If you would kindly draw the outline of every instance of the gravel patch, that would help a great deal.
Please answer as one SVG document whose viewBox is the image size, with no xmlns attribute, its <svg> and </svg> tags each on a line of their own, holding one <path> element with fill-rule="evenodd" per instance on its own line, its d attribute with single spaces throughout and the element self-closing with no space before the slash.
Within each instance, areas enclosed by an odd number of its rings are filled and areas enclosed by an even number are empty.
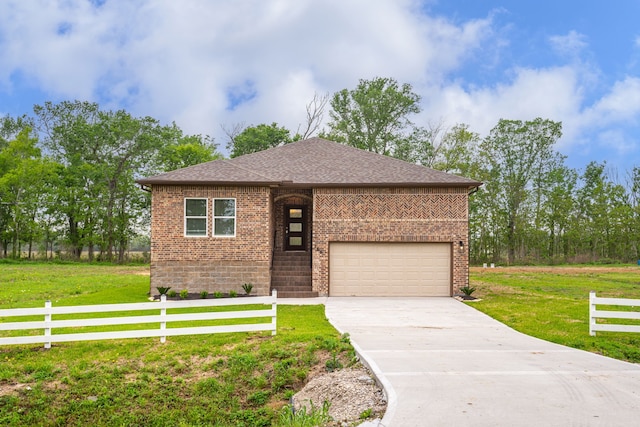
<svg viewBox="0 0 640 427">
<path fill-rule="evenodd" d="M 370 412 L 369 419 L 382 418 L 387 404 L 383 390 L 379 387 L 368 370 L 363 367 L 344 369 L 324 374 L 313 378 L 301 391 L 294 395 L 293 400 L 294 407 L 296 411 L 305 406 L 310 411 L 312 401 L 315 408 L 321 408 L 324 401 L 330 402 L 329 415 L 333 418 L 335 426 L 352 426 L 364 421 L 360 416 L 366 412 Z"/>
</svg>

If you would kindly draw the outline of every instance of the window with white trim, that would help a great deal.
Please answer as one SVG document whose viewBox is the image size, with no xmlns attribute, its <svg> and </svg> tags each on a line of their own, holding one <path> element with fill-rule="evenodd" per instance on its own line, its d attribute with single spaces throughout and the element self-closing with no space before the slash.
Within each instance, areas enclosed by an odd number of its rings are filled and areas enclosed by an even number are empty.
<svg viewBox="0 0 640 427">
<path fill-rule="evenodd" d="M 187 237 L 206 237 L 208 234 L 208 200 L 205 198 L 185 198 L 185 216 L 184 235 Z"/>
<path fill-rule="evenodd" d="M 236 215 L 236 199 L 233 198 L 213 199 L 214 219 L 214 228 L 213 235 L 219 237 L 235 237 Z"/>
</svg>

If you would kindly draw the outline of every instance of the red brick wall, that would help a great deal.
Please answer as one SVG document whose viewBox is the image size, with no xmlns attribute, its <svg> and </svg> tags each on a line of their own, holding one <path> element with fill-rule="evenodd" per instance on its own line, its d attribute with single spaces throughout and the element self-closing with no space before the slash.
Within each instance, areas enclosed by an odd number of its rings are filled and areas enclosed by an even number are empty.
<svg viewBox="0 0 640 427">
<path fill-rule="evenodd" d="M 328 295 L 329 283 L 328 251 L 330 242 L 356 241 L 361 242 L 452 242 L 452 275 L 453 293 L 458 293 L 459 289 L 468 284 L 468 189 L 443 188 L 319 188 L 314 190 L 313 213 L 313 288 L 322 295 Z M 463 242 L 464 250 L 459 249 L 459 241 Z"/>
<path fill-rule="evenodd" d="M 310 190 L 258 187 L 153 186 L 152 215 L 151 291 L 156 294 L 156 286 L 170 286 L 177 291 L 184 289 L 194 292 L 205 290 L 209 292 L 234 290 L 241 292 L 242 283 L 253 282 L 255 292 L 263 296 L 270 292 L 270 265 L 274 230 L 282 229 L 282 209 L 284 204 L 309 204 L 308 196 L 313 195 L 312 222 L 313 288 L 322 295 L 328 295 L 329 283 L 328 248 L 331 241 L 390 242 L 452 242 L 452 273 L 453 293 L 468 284 L 468 197 L 466 188 L 321 188 Z M 184 197 L 201 197 L 209 199 L 209 237 L 184 237 Z M 212 217 L 212 198 L 236 198 L 236 238 L 211 237 Z M 463 250 L 458 249 L 460 240 L 464 246 Z"/>
<path fill-rule="evenodd" d="M 235 290 L 242 293 L 242 284 L 251 282 L 254 286 L 254 294 L 267 295 L 270 289 L 270 262 L 271 258 L 270 239 L 272 228 L 270 220 L 270 191 L 268 187 L 215 187 L 193 186 L 167 186 L 155 185 L 152 190 L 151 259 L 151 293 L 157 293 L 156 286 L 170 286 L 178 292 L 183 289 L 195 292 L 206 291 L 210 292 Z M 207 237 L 184 237 L 184 201 L 186 197 L 208 198 L 208 220 L 209 232 Z M 213 198 L 236 198 L 236 237 L 212 237 L 213 217 Z"/>
</svg>

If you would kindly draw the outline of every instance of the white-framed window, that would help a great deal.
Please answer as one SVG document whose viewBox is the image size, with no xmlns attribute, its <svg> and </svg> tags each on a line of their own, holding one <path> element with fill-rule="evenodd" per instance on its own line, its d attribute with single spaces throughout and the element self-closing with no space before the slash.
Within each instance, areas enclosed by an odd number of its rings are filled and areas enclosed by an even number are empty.
<svg viewBox="0 0 640 427">
<path fill-rule="evenodd" d="M 235 237 L 236 229 L 236 198 L 217 198 L 213 200 L 213 222 L 214 220 L 213 228 L 213 235 L 216 237 Z"/>
<path fill-rule="evenodd" d="M 205 198 L 185 198 L 184 211 L 185 224 L 184 225 L 184 233 L 185 237 L 206 237 L 208 234 L 208 200 Z"/>
</svg>

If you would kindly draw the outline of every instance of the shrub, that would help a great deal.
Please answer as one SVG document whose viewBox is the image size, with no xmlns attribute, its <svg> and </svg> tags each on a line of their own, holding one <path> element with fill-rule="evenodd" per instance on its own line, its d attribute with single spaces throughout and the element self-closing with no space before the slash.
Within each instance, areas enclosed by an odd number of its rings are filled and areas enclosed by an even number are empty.
<svg viewBox="0 0 640 427">
<path fill-rule="evenodd" d="M 157 287 L 157 289 L 160 295 L 166 295 L 171 288 L 172 287 Z"/>
<path fill-rule="evenodd" d="M 463 294 L 467 296 L 471 296 L 476 290 L 476 288 L 475 287 L 465 286 L 460 289 Z"/>
<path fill-rule="evenodd" d="M 176 297 L 177 294 L 175 290 L 170 290 L 169 292 L 168 290 L 167 296 L 170 297 Z"/>
<path fill-rule="evenodd" d="M 202 291 L 200 292 L 200 296 L 202 299 L 206 299 L 208 296 L 208 292 L 206 291 Z"/>
<path fill-rule="evenodd" d="M 229 296 L 233 298 L 237 297 L 237 292 L 234 290 L 230 290 L 229 292 Z"/>
<path fill-rule="evenodd" d="M 216 291 L 213 293 L 213 297 L 216 298 L 221 298 L 223 296 L 222 292 L 218 291 Z"/>
<path fill-rule="evenodd" d="M 180 291 L 180 298 L 182 299 L 186 299 L 188 297 L 189 293 L 187 289 L 184 289 Z"/>
<path fill-rule="evenodd" d="M 246 295 L 249 295 L 251 292 L 253 288 L 253 285 L 250 283 L 246 283 L 242 285 L 243 290 L 245 291 Z"/>
</svg>

